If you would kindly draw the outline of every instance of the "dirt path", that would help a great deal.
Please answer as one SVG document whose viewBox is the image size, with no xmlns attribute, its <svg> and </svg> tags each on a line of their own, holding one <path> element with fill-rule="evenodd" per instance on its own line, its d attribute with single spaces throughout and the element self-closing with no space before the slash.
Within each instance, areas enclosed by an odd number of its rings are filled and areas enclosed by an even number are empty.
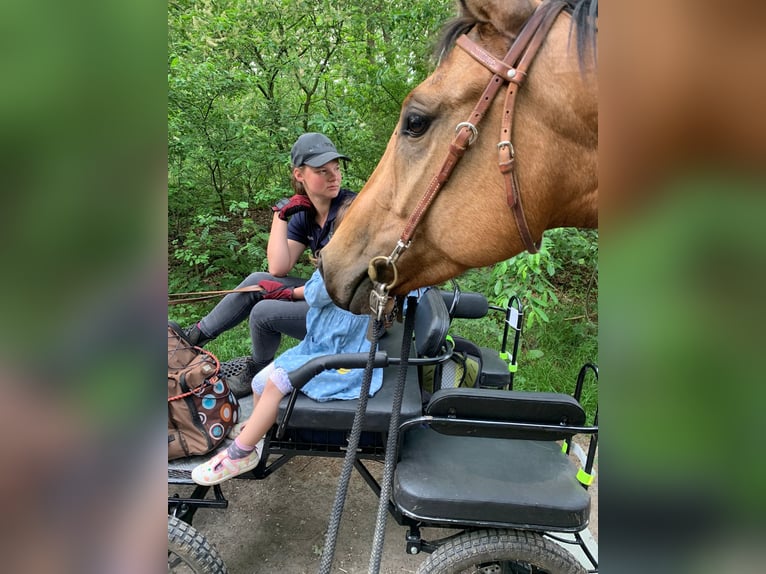
<svg viewBox="0 0 766 574">
<path fill-rule="evenodd" d="M 324 536 L 334 499 L 343 459 L 296 457 L 266 480 L 234 480 L 221 486 L 230 503 L 227 510 L 199 510 L 192 524 L 217 547 L 231 574 L 250 574 L 258 572 L 277 572 L 287 574 L 300 574 L 317 571 L 324 543 Z M 332 573 L 364 574 L 368 571 L 369 551 L 373 539 L 378 499 L 358 474 L 353 471 L 341 524 Z M 426 555 L 411 556 L 404 553 L 404 537 L 406 530 L 388 518 L 381 572 L 387 574 L 414 572 Z M 382 464 L 368 463 L 373 472 Z"/>
<path fill-rule="evenodd" d="M 343 459 L 296 457 L 267 479 L 258 481 L 235 479 L 221 486 L 230 503 L 226 510 L 202 509 L 197 512 L 193 524 L 219 551 L 231 574 L 250 574 L 262 572 L 277 572 L 287 574 L 303 574 L 317 571 L 324 542 L 324 535 L 333 502 Z M 332 573 L 363 574 L 368 571 L 369 555 L 374 533 L 378 499 L 355 470 L 352 476 L 341 524 Z M 405 527 L 399 526 L 389 515 L 380 574 L 401 574 L 414 573 L 427 554 L 412 556 L 405 553 Z M 597 540 L 597 487 L 592 487 L 593 503 L 590 529 Z M 448 533 L 444 530 L 423 529 L 422 534 L 425 539 L 436 539 Z M 382 463 L 368 463 L 375 475 L 382 474 Z M 190 491 L 177 488 L 168 491 L 183 493 Z"/>
</svg>

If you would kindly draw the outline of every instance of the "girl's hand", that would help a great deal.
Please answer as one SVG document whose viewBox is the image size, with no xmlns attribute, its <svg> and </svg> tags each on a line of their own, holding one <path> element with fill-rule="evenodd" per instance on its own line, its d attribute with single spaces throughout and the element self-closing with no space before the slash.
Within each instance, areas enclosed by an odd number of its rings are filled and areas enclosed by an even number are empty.
<svg viewBox="0 0 766 574">
<path fill-rule="evenodd" d="M 289 217 L 300 211 L 312 211 L 315 209 L 310 199 L 305 195 L 296 194 L 289 198 L 284 198 L 280 200 L 272 207 L 272 211 L 279 214 L 278 215 L 280 219 L 287 221 Z"/>
<path fill-rule="evenodd" d="M 263 299 L 289 300 L 293 300 L 293 288 L 287 287 L 277 281 L 267 280 L 262 280 L 257 285 L 263 289 Z"/>
</svg>

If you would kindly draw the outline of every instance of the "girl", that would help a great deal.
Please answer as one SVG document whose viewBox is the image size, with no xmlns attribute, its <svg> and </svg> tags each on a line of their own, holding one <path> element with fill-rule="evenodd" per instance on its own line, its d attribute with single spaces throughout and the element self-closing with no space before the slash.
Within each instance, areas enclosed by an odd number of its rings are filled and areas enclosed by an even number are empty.
<svg viewBox="0 0 766 574">
<path fill-rule="evenodd" d="M 305 279 L 287 276 L 308 246 L 314 258 L 327 242 L 341 203 L 356 196 L 351 190 L 341 188 L 342 177 L 339 160 L 350 158 L 338 152 L 330 139 L 319 133 L 305 133 L 298 138 L 291 150 L 292 186 L 295 193 L 291 198 L 282 200 L 272 207 L 274 213 L 267 247 L 268 273 L 257 272 L 248 276 L 237 288 L 259 285 L 265 288 L 264 293 L 248 292 L 227 294 L 210 313 L 184 332 L 191 344 L 201 346 L 248 318 L 252 345 L 252 357 L 246 369 L 234 376 L 227 377 L 227 382 L 238 398 L 250 392 L 249 385 L 253 375 L 270 363 L 279 347 L 282 333 L 300 340 L 306 335 L 306 315 L 309 308 L 302 294 Z"/>
<path fill-rule="evenodd" d="M 264 435 L 275 424 L 280 400 L 293 389 L 287 372 L 315 357 L 330 354 L 368 352 L 371 344 L 366 335 L 370 316 L 359 316 L 335 306 L 327 293 L 322 275 L 316 270 L 302 289 L 308 308 L 305 338 L 296 346 L 286 351 L 253 378 L 254 404 L 253 412 L 232 444 L 192 471 L 192 479 L 200 485 L 213 485 L 253 469 L 260 460 Z M 364 369 L 322 371 L 299 390 L 317 401 L 359 398 Z M 383 375 L 382 368 L 373 369 L 370 391 L 370 397 L 381 388 Z M 341 213 L 351 201 L 347 201 L 341 208 Z M 335 221 L 340 221 L 340 213 Z"/>
</svg>

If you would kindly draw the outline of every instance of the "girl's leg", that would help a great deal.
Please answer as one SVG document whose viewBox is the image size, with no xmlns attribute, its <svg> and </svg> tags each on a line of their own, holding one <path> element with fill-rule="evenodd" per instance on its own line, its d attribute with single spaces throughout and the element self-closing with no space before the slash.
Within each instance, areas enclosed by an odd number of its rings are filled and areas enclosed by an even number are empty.
<svg viewBox="0 0 766 574">
<path fill-rule="evenodd" d="M 250 387 L 252 391 L 253 411 L 254 411 L 260 398 L 271 375 L 275 369 L 274 362 L 272 362 L 254 375 L 250 383 Z M 236 424 L 229 435 L 232 439 L 238 437 L 247 424 L 246 419 Z"/>
<path fill-rule="evenodd" d="M 273 360 L 281 341 L 282 334 L 301 340 L 306 336 L 306 317 L 309 306 L 305 301 L 295 301 L 263 300 L 251 310 L 249 321 L 252 345 L 252 355 L 258 369 L 265 367 Z"/>
<path fill-rule="evenodd" d="M 239 443 L 242 447 L 251 447 L 255 446 L 274 424 L 277 418 L 279 404 L 285 394 L 270 380 L 265 386 L 264 391 L 252 413 L 237 439 Z"/>
<path fill-rule="evenodd" d="M 276 421 L 280 401 L 292 388 L 286 373 L 283 369 L 276 369 L 267 382 L 263 392 L 240 434 L 226 450 L 220 452 L 208 461 L 197 466 L 192 472 L 192 479 L 199 484 L 206 485 L 214 485 L 253 469 L 257 466 L 260 459 L 259 444 L 266 433 Z"/>
<path fill-rule="evenodd" d="M 263 393 L 270 376 L 275 371 L 274 362 L 272 362 L 253 376 L 250 386 L 252 391 L 253 406 L 253 410 L 251 413 L 255 410 L 259 400 Z M 246 426 L 248 420 L 243 420 L 235 425 L 229 435 L 232 438 L 240 437 L 239 436 Z"/>
</svg>

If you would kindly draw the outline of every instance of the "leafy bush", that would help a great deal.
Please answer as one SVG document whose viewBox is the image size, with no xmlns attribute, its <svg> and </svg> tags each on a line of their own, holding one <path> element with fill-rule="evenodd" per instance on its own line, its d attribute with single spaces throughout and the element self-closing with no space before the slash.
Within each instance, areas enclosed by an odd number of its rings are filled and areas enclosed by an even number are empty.
<svg viewBox="0 0 766 574">
<path fill-rule="evenodd" d="M 549 322 L 549 317 L 546 311 L 550 305 L 558 305 L 558 299 L 554 287 L 549 278 L 555 274 L 557 265 L 550 251 L 551 238 L 543 236 L 539 253 L 531 254 L 525 252 L 494 266 L 491 272 L 491 276 L 494 281 L 492 292 L 495 297 L 495 305 L 505 305 L 511 295 L 517 294 L 525 303 L 525 327 L 529 328 L 538 322 Z"/>
<path fill-rule="evenodd" d="M 550 321 L 549 313 L 559 305 L 559 296 L 563 293 L 578 293 L 587 287 L 587 277 L 592 277 L 596 270 L 598 251 L 598 236 L 596 230 L 581 230 L 573 228 L 561 228 L 547 231 L 543 237 L 538 253 L 532 254 L 525 252 L 489 268 L 489 285 L 481 285 L 481 291 L 492 297 L 494 305 L 505 306 L 510 296 L 515 294 L 521 298 L 525 307 L 525 328 Z M 554 281 L 558 274 L 564 276 Z"/>
</svg>

